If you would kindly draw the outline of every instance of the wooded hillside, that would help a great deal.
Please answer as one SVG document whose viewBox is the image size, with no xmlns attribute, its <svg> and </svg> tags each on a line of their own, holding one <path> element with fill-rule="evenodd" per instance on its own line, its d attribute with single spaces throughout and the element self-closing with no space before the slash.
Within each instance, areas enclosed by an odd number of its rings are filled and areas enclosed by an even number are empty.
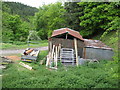
<svg viewBox="0 0 120 90">
<path fill-rule="evenodd" d="M 35 12 L 39 11 L 38 10 L 37 8 L 28 6 L 17 2 L 2 2 L 2 12 L 3 10 L 2 17 L 2 24 L 3 22 L 2 29 L 3 32 L 2 33 L 3 42 L 19 41 L 26 41 L 27 37 L 29 33 L 29 30 L 33 30 L 34 26 L 33 25 L 33 18 L 35 14 Z"/>
<path fill-rule="evenodd" d="M 120 20 L 119 16 L 120 17 L 119 13 L 120 11 L 120 3 L 116 2 L 88 2 L 78 2 L 80 3 L 74 2 L 68 2 L 64 3 L 64 6 L 59 2 L 53 4 L 45 5 L 41 6 L 39 9 L 25 5 L 21 4 L 22 3 L 10 2 L 3 2 L 3 42 L 5 37 L 10 37 L 5 40 L 6 41 L 13 40 L 24 41 L 27 39 L 28 31 L 31 30 L 35 30 L 37 31 L 40 38 L 43 39 L 48 39 L 48 37 L 50 37 L 53 30 L 66 27 L 79 31 L 81 35 L 85 38 L 91 38 L 95 36 L 96 35 L 102 34 L 102 37 L 106 34 L 111 31 L 117 31 L 119 28 Z M 7 27 L 8 31 L 4 33 L 4 32 Z M 16 38 L 20 36 L 22 35 L 22 37 L 20 38 Z M 20 26 L 23 25 L 22 27 Z M 9 35 L 8 33 L 9 30 Z M 27 28 L 27 32 L 26 30 Z M 18 31 L 18 35 L 17 33 Z"/>
<path fill-rule="evenodd" d="M 34 16 L 36 14 L 34 13 L 38 11 L 38 9 L 37 8 L 28 6 L 17 2 L 3 2 L 2 6 L 3 4 L 3 10 L 4 12 L 8 12 L 9 14 L 16 15 L 17 14 L 21 16 L 22 17 L 30 16 Z"/>
</svg>

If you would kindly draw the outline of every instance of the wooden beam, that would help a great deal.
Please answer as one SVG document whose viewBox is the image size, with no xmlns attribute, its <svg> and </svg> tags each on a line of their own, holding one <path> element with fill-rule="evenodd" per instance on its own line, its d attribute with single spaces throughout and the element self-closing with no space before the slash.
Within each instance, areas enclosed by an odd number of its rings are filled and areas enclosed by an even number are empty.
<svg viewBox="0 0 120 90">
<path fill-rule="evenodd" d="M 77 39 L 75 37 L 74 40 L 75 49 L 76 57 L 76 64 L 78 67 L 78 54 L 77 43 Z"/>
<path fill-rule="evenodd" d="M 60 57 L 60 62 L 61 60 L 60 52 L 61 50 L 61 44 L 59 44 L 58 51 L 58 57 Z"/>
<path fill-rule="evenodd" d="M 56 59 L 55 64 L 56 69 L 57 67 L 57 62 L 58 54 L 57 45 L 56 47 L 56 57 L 55 61 Z"/>
<path fill-rule="evenodd" d="M 61 44 L 59 44 L 58 49 L 58 58 L 60 56 Z"/>
<path fill-rule="evenodd" d="M 53 62 L 53 57 L 54 59 L 53 55 L 54 57 L 54 51 L 55 45 L 53 45 L 53 47 L 49 55 L 49 65 L 51 68 L 51 62 Z"/>
<path fill-rule="evenodd" d="M 49 56 L 50 52 L 49 53 L 47 56 L 46 66 L 50 65 L 49 64 L 49 60 L 50 60 Z"/>
<path fill-rule="evenodd" d="M 50 50 L 48 51 L 52 52 L 52 41 L 49 41 L 49 48 Z"/>
<path fill-rule="evenodd" d="M 55 46 L 54 44 L 52 50 L 52 54 L 51 58 L 53 58 L 54 50 Z"/>
<path fill-rule="evenodd" d="M 68 36 L 68 33 L 66 33 L 66 40 Z"/>
<path fill-rule="evenodd" d="M 32 67 L 28 65 L 21 62 L 19 64 L 24 67 L 30 70 L 32 70 Z"/>
</svg>

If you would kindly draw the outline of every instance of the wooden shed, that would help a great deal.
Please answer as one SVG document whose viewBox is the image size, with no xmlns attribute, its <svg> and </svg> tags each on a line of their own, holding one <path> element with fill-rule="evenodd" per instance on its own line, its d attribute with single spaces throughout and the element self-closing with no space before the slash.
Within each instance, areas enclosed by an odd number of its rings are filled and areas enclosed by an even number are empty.
<svg viewBox="0 0 120 90">
<path fill-rule="evenodd" d="M 83 57 L 83 48 L 85 47 L 84 40 L 80 34 L 78 33 L 80 32 L 67 28 L 60 28 L 62 29 L 54 30 L 52 34 L 52 35 L 49 39 L 49 52 L 51 48 L 52 50 L 52 47 L 50 47 L 50 43 L 53 45 L 57 45 L 57 47 L 60 43 L 61 44 L 61 48 L 70 48 L 75 49 L 74 37 L 75 38 L 77 39 L 77 46 L 78 52 L 78 56 Z"/>
<path fill-rule="evenodd" d="M 73 30 L 69 28 L 60 28 L 62 29 L 54 30 L 52 34 L 52 35 L 49 39 L 49 52 L 52 52 L 53 46 L 53 45 L 57 46 L 61 45 L 61 50 L 63 47 L 64 51 L 66 49 L 70 49 L 68 51 L 72 50 L 73 52 L 74 50 L 73 54 L 74 52 L 73 58 L 75 55 L 75 60 L 76 62 L 76 58 L 80 57 L 81 59 L 83 56 L 83 48 L 85 47 L 84 40 L 81 35 L 80 35 L 78 31 Z M 70 54 L 69 58 L 71 56 Z"/>
</svg>

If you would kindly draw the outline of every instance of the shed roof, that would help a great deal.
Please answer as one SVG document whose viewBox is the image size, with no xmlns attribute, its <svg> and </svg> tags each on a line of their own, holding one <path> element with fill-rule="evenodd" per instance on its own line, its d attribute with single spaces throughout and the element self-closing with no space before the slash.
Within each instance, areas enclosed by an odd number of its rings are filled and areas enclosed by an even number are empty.
<svg viewBox="0 0 120 90">
<path fill-rule="evenodd" d="M 83 41 L 84 41 L 84 40 L 81 35 L 80 35 L 78 31 L 73 30 L 69 28 L 63 28 L 55 30 L 54 30 L 51 37 L 54 37 L 62 34 L 67 33 L 70 35 L 75 37 Z"/>
<path fill-rule="evenodd" d="M 111 50 L 113 49 L 103 43 L 102 41 L 98 40 L 86 39 L 84 39 L 85 47 L 100 48 L 103 49 L 107 49 Z"/>
</svg>

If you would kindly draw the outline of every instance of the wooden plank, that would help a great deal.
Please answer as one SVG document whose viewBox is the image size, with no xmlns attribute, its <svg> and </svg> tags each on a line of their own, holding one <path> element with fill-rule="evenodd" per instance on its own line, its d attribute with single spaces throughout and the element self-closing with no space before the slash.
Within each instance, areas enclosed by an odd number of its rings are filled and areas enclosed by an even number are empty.
<svg viewBox="0 0 120 90">
<path fill-rule="evenodd" d="M 86 48 L 83 48 L 83 54 L 84 52 L 83 56 L 85 60 L 86 58 Z"/>
<path fill-rule="evenodd" d="M 28 65 L 21 62 L 19 64 L 24 67 L 30 70 L 32 70 L 32 67 Z"/>
<path fill-rule="evenodd" d="M 54 50 L 55 46 L 54 44 L 52 50 L 52 54 L 51 58 L 53 58 Z"/>
<path fill-rule="evenodd" d="M 53 62 L 53 57 L 54 59 L 53 55 L 54 57 L 54 51 L 55 45 L 53 45 L 52 52 L 50 52 L 49 60 L 50 58 L 49 62 L 50 68 L 51 66 L 51 62 Z"/>
<path fill-rule="evenodd" d="M 50 52 L 52 52 L 52 43 L 53 42 L 49 41 L 50 47 Z"/>
<path fill-rule="evenodd" d="M 53 58 L 54 62 L 55 65 L 55 63 L 56 59 L 55 61 L 56 57 L 55 55 L 56 55 L 54 51 L 54 60 Z"/>
<path fill-rule="evenodd" d="M 58 52 L 58 57 L 60 54 L 60 45 L 59 43 L 57 54 Z"/>
<path fill-rule="evenodd" d="M 58 51 L 57 53 L 58 49 L 57 51 L 57 45 L 56 47 L 56 66 L 55 66 L 57 69 L 57 63 Z"/>
<path fill-rule="evenodd" d="M 66 33 L 66 40 L 68 36 L 68 33 Z"/>
<path fill-rule="evenodd" d="M 50 51 L 49 54 L 47 56 L 46 66 L 50 65 L 49 64 L 49 59 L 50 61 L 49 55 L 50 57 Z"/>
<path fill-rule="evenodd" d="M 75 37 L 74 40 L 75 49 L 76 57 L 76 64 L 78 67 L 78 56 L 77 43 L 77 39 Z"/>
<path fill-rule="evenodd" d="M 60 57 L 61 49 L 61 44 L 59 44 L 59 55 Z M 61 62 L 61 59 L 60 60 Z"/>
</svg>

